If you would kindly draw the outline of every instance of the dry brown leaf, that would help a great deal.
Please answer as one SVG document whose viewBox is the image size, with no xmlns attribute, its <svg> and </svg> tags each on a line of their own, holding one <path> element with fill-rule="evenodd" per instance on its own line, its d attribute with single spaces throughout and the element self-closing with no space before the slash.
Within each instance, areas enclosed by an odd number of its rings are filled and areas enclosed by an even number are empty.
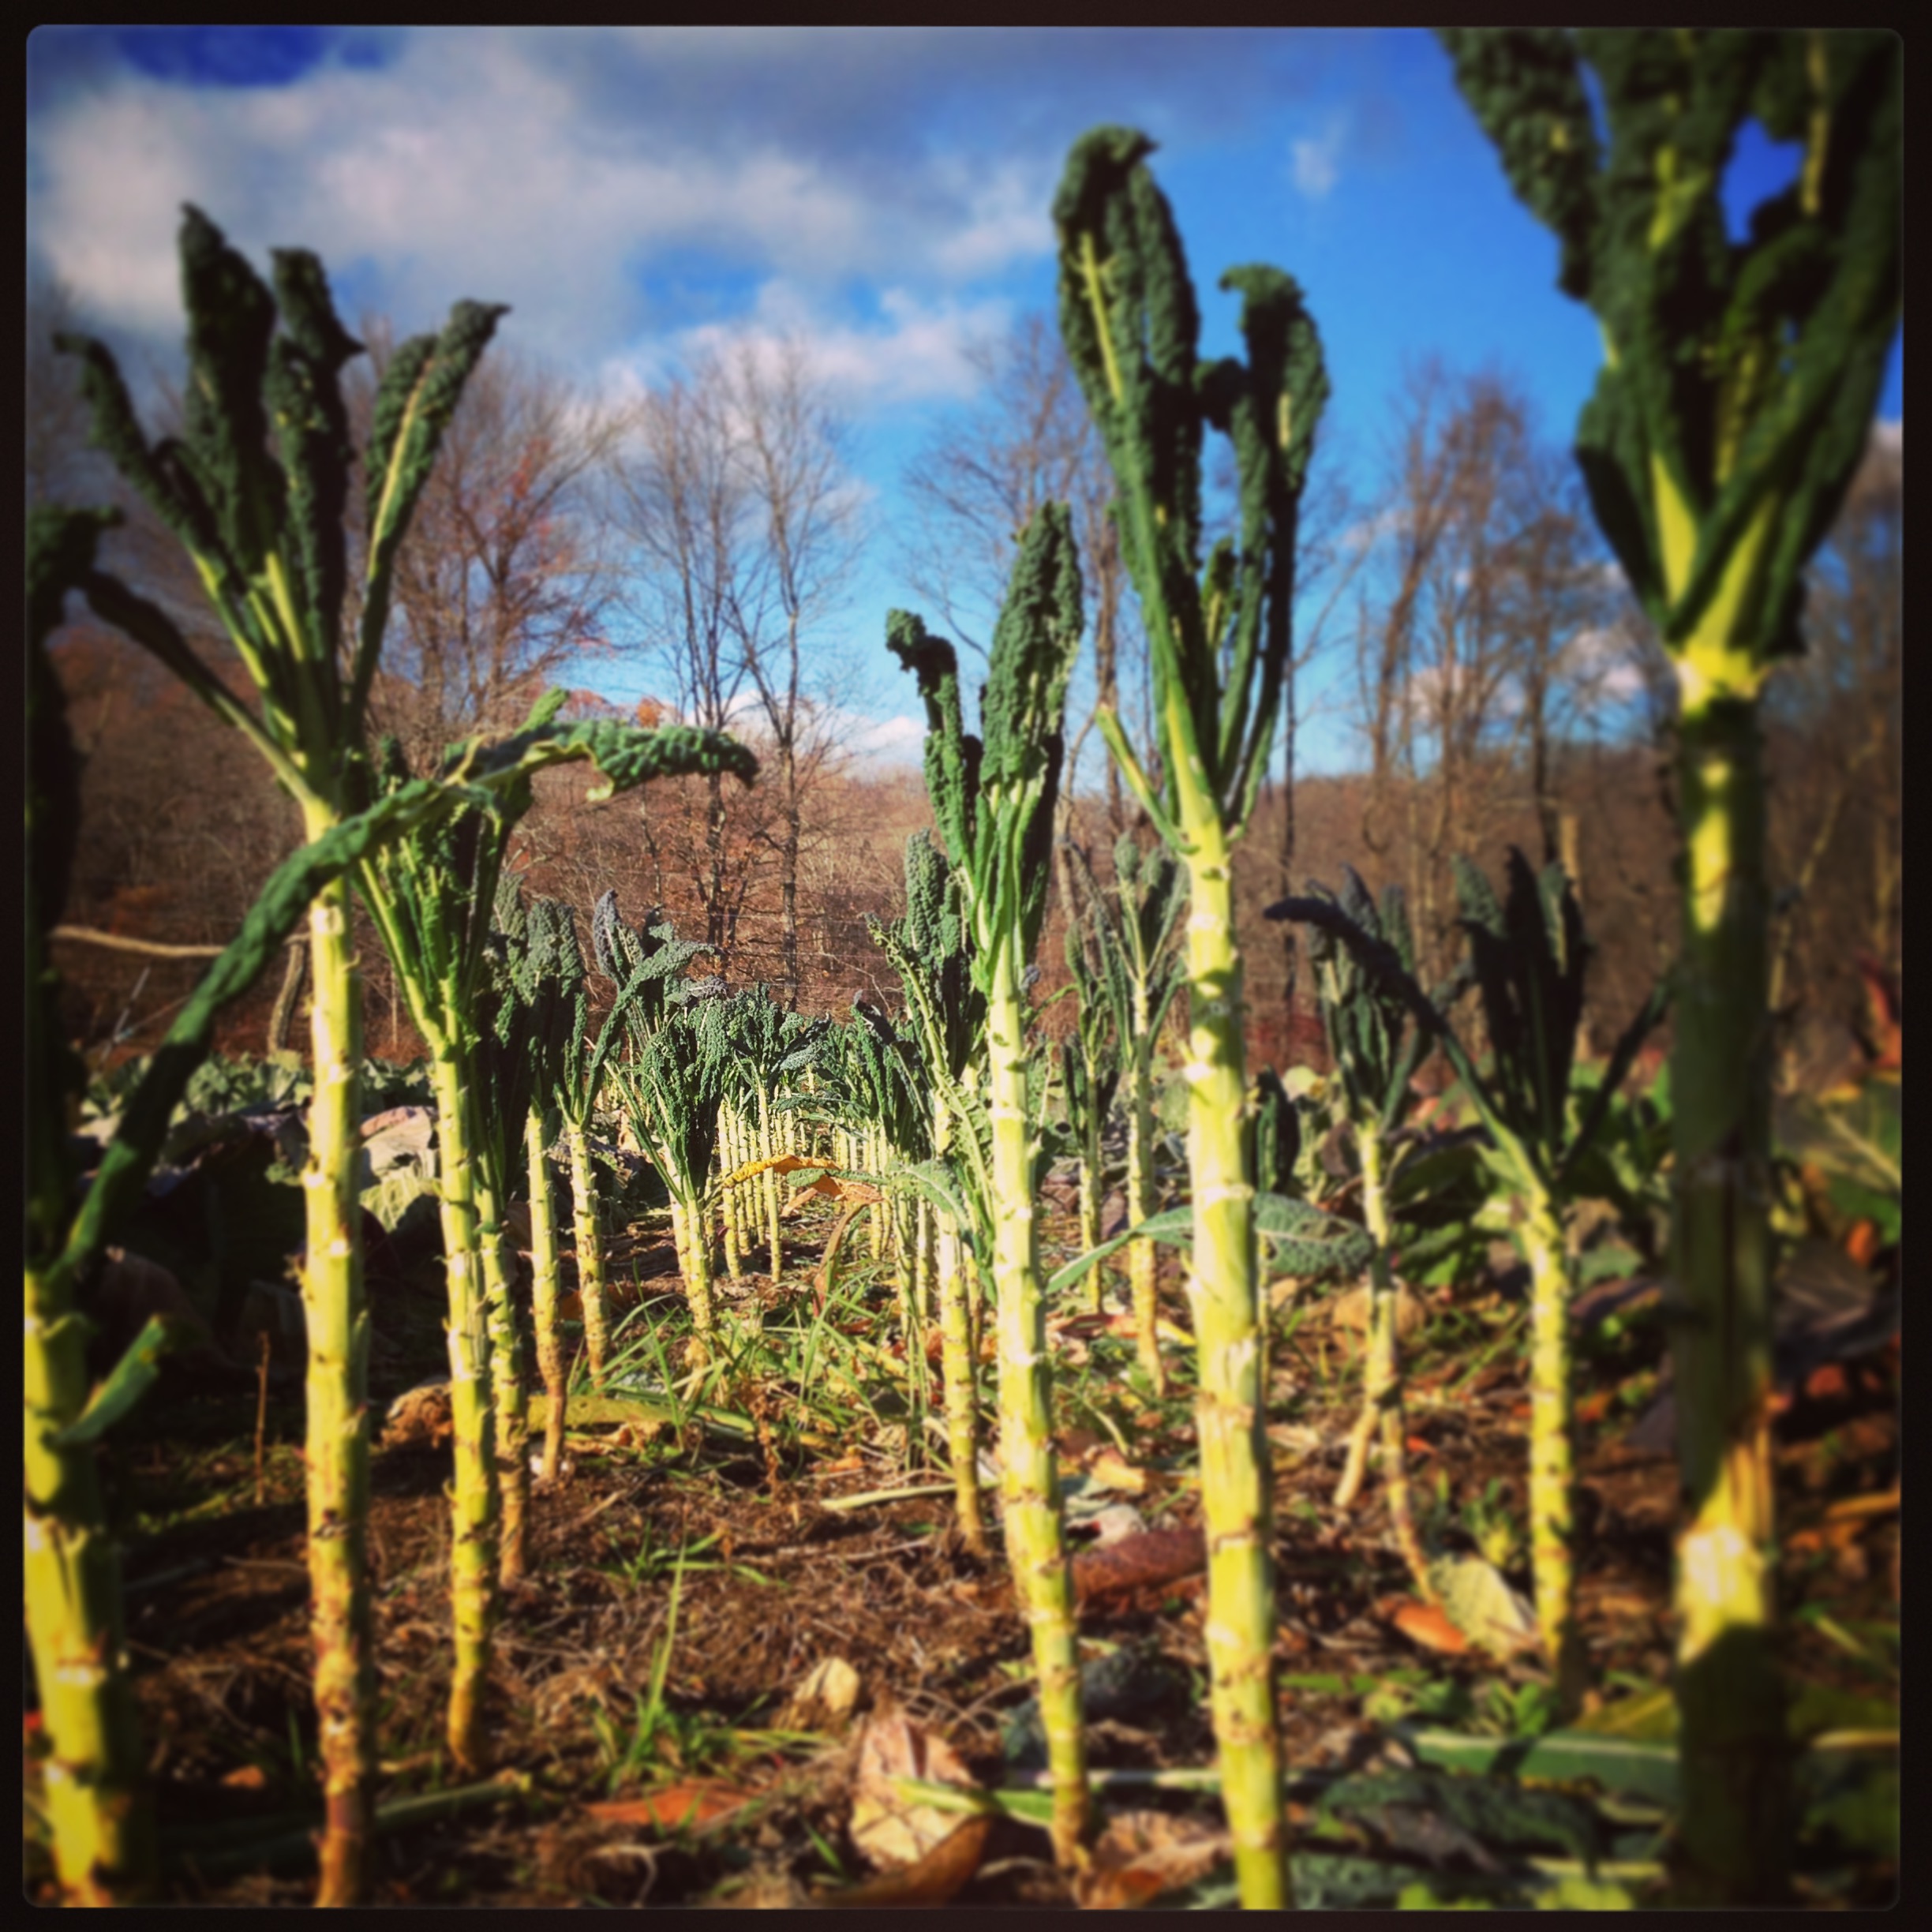
<svg viewBox="0 0 1932 1932">
<path fill-rule="evenodd" d="M 1088 1868 L 1075 1875 L 1073 1888 L 1080 1906 L 1095 1909 L 1124 1909 L 1147 1905 L 1159 1896 L 1195 1882 L 1232 1854 L 1230 1835 L 1196 1818 L 1145 1810 L 1112 1815 L 1093 1848 Z"/>
<path fill-rule="evenodd" d="M 1829 1521 L 1898 1513 L 1900 1507 L 1900 1491 L 1896 1485 L 1886 1492 L 1844 1499 L 1832 1504 L 1825 1512 L 1825 1520 Z"/>
<path fill-rule="evenodd" d="M 1447 1654 L 1462 1653 L 1470 1649 L 1470 1641 L 1441 1609 L 1413 1599 L 1403 1599 L 1395 1604 L 1388 1619 L 1393 1627 L 1420 1646 Z"/>
<path fill-rule="evenodd" d="M 687 1780 L 635 1798 L 586 1805 L 585 1814 L 602 1823 L 664 1830 L 702 1832 L 712 1828 L 751 1802 L 756 1794 L 707 1780 Z"/>
<path fill-rule="evenodd" d="M 875 1868 L 909 1866 L 923 1858 L 957 1828 L 958 1815 L 906 1797 L 897 1788 L 897 1780 L 914 1779 L 976 1788 L 963 1762 L 945 1741 L 915 1723 L 888 1694 L 876 1702 L 859 1733 L 850 1834 L 855 1845 Z"/>
<path fill-rule="evenodd" d="M 208 1325 L 175 1276 L 167 1269 L 137 1253 L 110 1245 L 88 1300 L 88 1318 L 106 1334 L 117 1356 L 152 1317 L 162 1317 L 174 1333 L 177 1359 L 188 1365 L 231 1366 Z"/>
<path fill-rule="evenodd" d="M 450 1384 L 444 1381 L 421 1385 L 403 1393 L 391 1404 L 379 1445 L 385 1450 L 404 1447 L 438 1447 L 451 1440 L 452 1431 Z"/>
<path fill-rule="evenodd" d="M 501 1226 L 504 1237 L 515 1250 L 523 1256 L 531 1253 L 532 1234 L 530 1207 L 528 1202 L 519 1201 L 511 1204 L 502 1211 Z"/>
<path fill-rule="evenodd" d="M 1205 1537 L 1200 1527 L 1150 1531 L 1083 1552 L 1073 1563 L 1073 1576 L 1076 1601 L 1084 1601 L 1098 1595 L 1173 1582 L 1204 1568 L 1207 1559 Z"/>
<path fill-rule="evenodd" d="M 866 1204 L 877 1204 L 885 1198 L 882 1190 L 870 1184 L 850 1179 L 841 1179 L 826 1171 L 793 1192 L 787 1204 L 800 1204 L 815 1196 Z"/>
<path fill-rule="evenodd" d="M 1331 1320 L 1337 1328 L 1357 1332 L 1365 1331 L 1369 1324 L 1372 1297 L 1368 1287 L 1356 1287 L 1335 1297 L 1330 1305 Z M 1425 1304 L 1405 1285 L 1398 1285 L 1396 1299 L 1396 1322 L 1398 1338 L 1406 1340 L 1425 1327 L 1428 1313 Z"/>
<path fill-rule="evenodd" d="M 1087 1471 L 1088 1481 L 1094 1488 L 1126 1493 L 1140 1494 L 1146 1491 L 1149 1480 L 1146 1471 L 1129 1463 L 1115 1448 L 1104 1447 L 1095 1455 Z"/>
<path fill-rule="evenodd" d="M 836 1731 L 842 1728 L 856 1708 L 861 1683 L 857 1672 L 842 1657 L 826 1657 L 815 1664 L 795 1692 L 786 1709 L 781 1728 L 804 1731 Z"/>
<path fill-rule="evenodd" d="M 762 1159 L 747 1163 L 724 1178 L 724 1185 L 731 1185 L 768 1171 L 785 1174 L 807 1166 L 821 1171 L 829 1165 L 826 1161 L 792 1154 L 786 1154 L 768 1159 Z"/>
<path fill-rule="evenodd" d="M 960 1820 L 949 1833 L 918 1859 L 852 1887 L 816 1896 L 813 1902 L 822 1907 L 860 1908 L 943 1905 L 949 1902 L 979 1868 L 994 1821 L 990 1816 L 975 1816 Z"/>
</svg>

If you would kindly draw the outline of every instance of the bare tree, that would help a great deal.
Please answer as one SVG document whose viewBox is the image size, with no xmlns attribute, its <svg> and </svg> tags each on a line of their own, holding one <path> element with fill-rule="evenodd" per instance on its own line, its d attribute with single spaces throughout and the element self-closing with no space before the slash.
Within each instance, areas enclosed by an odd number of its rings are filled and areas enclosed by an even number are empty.
<svg viewBox="0 0 1932 1932">
<path fill-rule="evenodd" d="M 82 325 L 73 295 L 66 284 L 43 269 L 30 270 L 26 294 L 24 470 L 28 507 L 57 499 L 70 503 L 106 500 L 113 494 L 114 472 L 87 447 L 89 413 L 79 388 L 79 365 L 53 346 L 55 334 L 78 330 Z"/>
<path fill-rule="evenodd" d="M 1112 474 L 1054 324 L 1037 311 L 1022 317 L 1005 337 L 974 344 L 966 354 L 985 381 L 978 402 L 938 432 L 907 470 L 904 488 L 915 511 L 916 533 L 906 545 L 908 579 L 963 645 L 985 654 L 1021 534 L 1044 501 L 1064 501 L 1071 507 L 1094 646 L 1092 700 L 1069 743 L 1067 768 L 1073 772 L 1100 708 L 1120 710 L 1124 670 L 1129 687 L 1145 695 L 1144 651 L 1111 517 Z M 1112 758 L 1103 759 L 1109 832 L 1116 837 L 1129 819 Z M 1148 718 L 1121 722 L 1144 744 L 1151 740 Z M 1071 783 L 1063 795 L 1069 818 L 1076 802 Z"/>
<path fill-rule="evenodd" d="M 861 543 L 857 500 L 848 470 L 847 426 L 834 411 L 802 345 L 788 341 L 767 358 L 742 343 L 719 369 L 735 436 L 736 460 L 757 543 L 728 586 L 730 621 L 742 664 L 755 692 L 769 742 L 770 783 L 778 818 L 782 974 L 787 1004 L 796 1009 L 800 992 L 799 883 L 805 793 L 837 758 L 839 712 L 822 698 L 831 665 L 822 654 L 814 660 L 816 694 L 807 687 L 807 645 L 841 602 Z"/>
<path fill-rule="evenodd" d="M 1526 808 L 1548 860 L 1562 856 L 1566 844 L 1554 769 L 1579 692 L 1602 666 L 1576 646 L 1604 622 L 1611 597 L 1568 455 L 1541 441 L 1530 401 L 1516 381 L 1490 372 L 1457 377 L 1433 360 L 1413 371 L 1406 385 L 1387 485 L 1363 534 L 1383 550 L 1382 561 L 1358 607 L 1358 698 L 1372 758 L 1365 835 L 1372 850 L 1387 851 L 1399 822 L 1405 870 L 1425 964 L 1439 972 L 1456 947 L 1447 868 L 1453 852 L 1477 853 Z"/>
<path fill-rule="evenodd" d="M 398 560 L 394 597 L 395 618 L 370 708 L 376 729 L 396 734 L 415 766 L 432 761 L 452 738 L 479 728 L 505 729 L 520 721 L 534 696 L 585 658 L 608 649 L 601 634 L 616 588 L 608 545 L 595 511 L 593 488 L 619 432 L 619 414 L 535 362 L 497 347 L 482 361 L 465 391 Z M 361 335 L 371 353 L 350 394 L 361 441 L 374 392 L 396 345 L 388 322 L 365 317 Z"/>
<path fill-rule="evenodd" d="M 749 672 L 739 643 L 739 615 L 747 582 L 758 571 L 760 538 L 748 478 L 739 459 L 724 377 L 716 358 L 709 358 L 645 395 L 635 406 L 613 462 L 618 511 L 635 549 L 631 599 L 650 646 L 662 651 L 671 669 L 680 715 L 700 727 L 723 728 L 733 721 Z M 701 855 L 693 855 L 690 871 L 705 916 L 706 942 L 728 957 L 751 874 L 743 841 L 728 841 L 722 777 L 714 774 L 703 782 L 706 804 Z M 661 798 L 644 807 L 645 835 L 656 856 Z"/>
<path fill-rule="evenodd" d="M 1765 722 L 1774 752 L 1788 768 L 1771 793 L 1772 837 L 1784 886 L 1776 915 L 1772 1006 L 1785 1002 L 1795 963 L 1807 956 L 1803 983 L 1815 990 L 1832 981 L 1840 998 L 1850 992 L 1852 956 L 1861 949 L 1883 964 L 1897 959 L 1901 822 L 1902 627 L 1902 440 L 1893 429 L 1874 429 L 1840 514 L 1808 578 L 1803 656 L 1781 668 L 1766 690 Z"/>
</svg>

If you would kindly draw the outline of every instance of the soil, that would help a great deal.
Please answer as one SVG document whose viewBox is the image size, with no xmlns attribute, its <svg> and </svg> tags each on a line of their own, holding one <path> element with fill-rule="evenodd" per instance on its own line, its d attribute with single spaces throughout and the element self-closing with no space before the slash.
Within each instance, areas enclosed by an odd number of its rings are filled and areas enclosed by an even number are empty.
<svg viewBox="0 0 1932 1932">
<path fill-rule="evenodd" d="M 511 1905 L 803 1904 L 870 1874 L 852 1838 L 856 1724 L 886 1700 L 949 1743 L 987 1787 L 1021 1782 L 1005 1752 L 1031 1687 L 1027 1635 L 1002 1563 L 973 1558 L 957 1537 L 940 1466 L 871 1432 L 809 1447 L 785 1441 L 784 1390 L 744 1392 L 766 1421 L 767 1443 L 710 1430 L 572 1432 L 564 1478 L 534 1490 L 528 1577 L 505 1595 L 489 1719 L 500 1783 L 455 1813 L 385 1831 L 376 1849 L 376 1903 Z M 148 1402 L 104 1462 L 124 1541 L 129 1642 L 167 1857 L 166 1899 L 206 1905 L 305 1904 L 314 1871 L 300 1813 L 316 1801 L 297 1380 L 270 1391 L 263 1500 L 256 1502 L 254 1391 L 177 1383 Z M 1292 1768 L 1357 1762 L 1375 1742 L 1361 1683 L 1523 1687 L 1539 1670 L 1402 1633 L 1396 1613 L 1415 1602 L 1374 1475 L 1346 1518 L 1331 1503 L 1357 1397 L 1354 1337 L 1320 1305 L 1275 1313 L 1271 1373 L 1282 1733 Z M 1777 1424 L 1786 1604 L 1825 1606 L 1835 1631 L 1896 1622 L 1896 1508 L 1842 1509 L 1896 1487 L 1896 1341 L 1795 1391 Z M 1679 1504 L 1675 1461 L 1623 1443 L 1662 1356 L 1661 1327 L 1642 1325 L 1590 1354 L 1579 1398 L 1586 1542 L 1579 1599 L 1595 1683 L 1662 1685 L 1670 1672 L 1670 1538 Z M 400 1432 L 375 1455 L 372 1520 L 384 1801 L 449 1789 L 441 1732 L 449 1665 L 447 1446 Z M 1419 1507 L 1490 1496 L 1522 1512 L 1528 1408 L 1516 1350 L 1506 1346 L 1472 1376 L 1466 1365 L 1508 1309 L 1484 1284 L 1436 1296 L 1410 1357 L 1410 1474 Z M 1090 1725 L 1096 1766 L 1158 1769 L 1211 1763 L 1199 1570 L 1082 1598 L 1082 1640 L 1132 1663 L 1135 1686 Z M 1150 1525 L 1172 1532 L 1197 1522 L 1187 1410 L 1121 1400 L 1129 1344 L 1084 1324 L 1064 1344 L 1062 1470 L 1092 1468 L 1118 1430 L 1145 1484 L 1130 1500 Z M 443 1367 L 435 1267 L 376 1297 L 372 1391 L 383 1406 Z M 1041 1830 L 1000 1819 L 953 1903 L 989 1907 L 1071 1903 Z M 1780 1640 L 1793 1679 L 1871 1694 L 1871 1674 L 1814 1621 L 1791 1616 Z M 855 1712 L 810 1734 L 786 1729 L 788 1702 L 826 1659 L 849 1663 L 860 1683 Z M 609 1802 L 695 1780 L 722 1796 L 719 1820 L 689 1829 L 613 1818 Z M 646 1297 L 671 1288 L 668 1236 L 642 1230 L 615 1245 L 609 1274 Z M 759 1278 L 768 1322 L 805 1301 L 831 1213 L 801 1229 L 779 1289 Z M 1163 1789 L 1135 1804 L 1219 1822 L 1211 1795 Z M 658 1669 L 664 1672 L 655 1740 L 624 1762 Z M 1851 1887 L 1855 1903 L 1889 1899 L 1892 1869 L 1868 1862 Z M 889 1283 L 870 1303 L 881 1342 L 897 1331 Z M 841 1500 L 918 1485 L 941 1492 L 839 1509 Z M 1170 1260 L 1163 1312 L 1185 1326 L 1186 1309 Z M 1446 1512 L 1430 1519 L 1446 1548 L 1473 1547 Z M 1050 1247 L 1074 1237 L 1058 1215 L 1043 1228 Z"/>
</svg>

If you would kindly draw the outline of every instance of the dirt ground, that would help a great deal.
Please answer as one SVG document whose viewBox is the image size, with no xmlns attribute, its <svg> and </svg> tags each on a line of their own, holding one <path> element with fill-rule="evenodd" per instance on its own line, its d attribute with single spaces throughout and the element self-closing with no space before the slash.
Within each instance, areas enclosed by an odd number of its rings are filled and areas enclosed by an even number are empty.
<svg viewBox="0 0 1932 1932">
<path fill-rule="evenodd" d="M 417 1440 L 378 1449 L 372 1525 L 384 1800 L 403 1806 L 376 1852 L 379 1904 L 804 1904 L 871 1875 L 852 1836 L 856 1728 L 869 1709 L 895 1705 L 990 1788 L 1024 1781 L 1016 1714 L 1031 1695 L 1027 1635 L 1003 1565 L 975 1560 L 957 1539 L 938 1456 L 867 1435 L 807 1447 L 691 1428 L 571 1432 L 564 1479 L 534 1491 L 529 1576 L 505 1597 L 489 1712 L 498 1782 L 454 1792 L 441 1743 L 448 1671 L 447 1447 Z M 300 1468 L 300 1383 L 271 1391 L 263 1500 L 256 1503 L 253 1390 L 174 1385 L 131 1425 L 107 1465 L 125 1541 L 129 1628 L 173 1903 L 295 1905 L 311 1896 L 315 1769 Z M 1352 1336 L 1320 1305 L 1277 1318 L 1271 1364 L 1282 1731 L 1291 1769 L 1372 1762 L 1391 1696 L 1459 1683 L 1474 1700 L 1518 1694 L 1541 1673 L 1463 1647 L 1421 1617 L 1374 1477 L 1346 1517 L 1331 1501 L 1358 1390 Z M 1829 1614 L 1787 1618 L 1780 1642 L 1795 1682 L 1870 1694 L 1872 1670 L 1839 1640 L 1860 1627 L 1897 1623 L 1896 1341 L 1884 1353 L 1810 1378 L 1778 1421 L 1786 1603 Z M 1590 1354 L 1579 1408 L 1586 1541 L 1580 1602 L 1594 1679 L 1608 1697 L 1668 1680 L 1670 1537 L 1678 1501 L 1675 1460 L 1623 1443 L 1662 1359 L 1661 1328 L 1640 1324 Z M 1441 1294 L 1411 1350 L 1408 1431 L 1414 1493 L 1446 1547 L 1470 1547 L 1453 1511 L 1485 1493 L 1522 1513 L 1528 1406 L 1514 1345 L 1470 1374 L 1475 1350 L 1510 1312 L 1490 1287 Z M 1093 1764 L 1152 1771 L 1211 1764 L 1200 1571 L 1081 1593 L 1082 1648 L 1104 1671 L 1088 1697 Z M 1121 1399 L 1130 1342 L 1075 1326 L 1064 1346 L 1062 1470 L 1125 1459 L 1141 1485 L 1129 1499 L 1152 1527 L 1183 1531 L 1199 1520 L 1186 1407 Z M 1041 1829 L 1003 1818 L 984 1837 L 954 1903 L 988 1907 L 1070 1903 Z M 377 1301 L 372 1384 L 381 1404 L 442 1369 L 440 1291 L 433 1272 Z M 619 1245 L 611 1275 L 657 1295 L 672 1287 L 665 1237 L 642 1234 Z M 854 1707 L 803 1728 L 795 1698 L 828 1659 L 856 1673 Z M 802 1302 L 823 1227 L 802 1227 L 781 1288 L 763 1287 L 768 1322 Z M 1140 1808 L 1219 1822 L 1211 1795 L 1161 1788 L 1135 1797 Z M 1840 1899 L 1876 1904 L 1891 1896 L 1891 1867 L 1867 1859 Z M 895 1331 L 891 1292 L 882 1282 L 865 1305 L 882 1339 Z M 928 1492 L 841 1509 L 841 1500 L 912 1486 Z M 1186 1320 L 1170 1259 L 1163 1312 Z M 784 1390 L 751 1398 L 782 1420 Z"/>
</svg>

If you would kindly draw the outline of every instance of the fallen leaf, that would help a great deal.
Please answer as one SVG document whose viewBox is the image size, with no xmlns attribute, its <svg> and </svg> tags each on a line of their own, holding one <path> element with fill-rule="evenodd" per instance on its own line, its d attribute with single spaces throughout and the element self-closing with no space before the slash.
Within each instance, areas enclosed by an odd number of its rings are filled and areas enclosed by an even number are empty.
<svg viewBox="0 0 1932 1932">
<path fill-rule="evenodd" d="M 1843 1366 L 1836 1363 L 1827 1363 L 1812 1372 L 1803 1385 L 1803 1393 L 1807 1399 L 1815 1402 L 1824 1402 L 1844 1398 L 1848 1393 L 1849 1380 Z"/>
<path fill-rule="evenodd" d="M 1128 1463 L 1115 1448 L 1103 1447 L 1093 1458 L 1087 1471 L 1088 1481 L 1095 1488 L 1133 1494 L 1144 1493 L 1148 1481 L 1147 1471 Z"/>
<path fill-rule="evenodd" d="M 1335 1297 L 1330 1305 L 1330 1317 L 1336 1328 L 1357 1332 L 1365 1331 L 1369 1324 L 1372 1301 L 1371 1291 L 1366 1287 L 1355 1287 Z M 1406 1340 L 1419 1332 L 1427 1322 L 1428 1311 L 1423 1302 L 1405 1285 L 1398 1285 L 1396 1299 L 1396 1323 L 1398 1338 Z"/>
<path fill-rule="evenodd" d="M 1784 1548 L 1791 1554 L 1811 1555 L 1827 1548 L 1842 1556 L 1855 1544 L 1863 1526 L 1855 1518 L 1828 1518 L 1807 1528 L 1790 1532 L 1784 1539 Z"/>
<path fill-rule="evenodd" d="M 841 1657 L 827 1657 L 815 1664 L 790 1699 L 781 1728 L 804 1731 L 835 1731 L 842 1728 L 856 1707 L 860 1686 L 859 1676 L 850 1664 Z"/>
<path fill-rule="evenodd" d="M 1151 1531 L 1116 1541 L 1083 1552 L 1072 1564 L 1076 1601 L 1084 1601 L 1099 1595 L 1170 1582 L 1204 1569 L 1208 1556 L 1204 1531 L 1196 1528 Z"/>
<path fill-rule="evenodd" d="M 1078 1904 L 1088 1909 L 1126 1909 L 1146 1905 L 1159 1897 L 1193 1884 L 1231 1855 L 1230 1836 L 1195 1818 L 1145 1810 L 1113 1814 L 1091 1851 L 1088 1866 L 1074 1876 L 1073 1888 Z"/>
<path fill-rule="evenodd" d="M 867 1204 L 879 1203 L 886 1198 L 882 1189 L 871 1184 L 837 1178 L 829 1173 L 821 1173 L 818 1178 L 794 1191 L 788 1204 L 802 1204 L 809 1196 L 816 1196 Z"/>
<path fill-rule="evenodd" d="M 914 1721 L 889 1694 L 876 1702 L 859 1733 L 850 1833 L 853 1844 L 876 1869 L 912 1865 L 938 1845 L 958 1825 L 958 1814 L 904 1798 L 897 1787 L 900 1778 L 948 1783 L 968 1789 L 975 1788 L 964 1765 L 949 1745 Z"/>
<path fill-rule="evenodd" d="M 787 1174 L 805 1166 L 823 1170 L 831 1164 L 826 1162 L 794 1154 L 785 1155 L 754 1161 L 724 1176 L 722 1185 L 732 1185 L 767 1171 Z"/>
<path fill-rule="evenodd" d="M 1508 1584 L 1494 1566 L 1482 1558 L 1471 1556 L 1438 1559 L 1429 1566 L 1429 1583 L 1438 1596 L 1443 1612 L 1457 1631 L 1492 1654 L 1507 1658 L 1536 1647 L 1541 1640 L 1533 1607 Z"/>
<path fill-rule="evenodd" d="M 989 1815 L 966 1818 L 930 1850 L 908 1865 L 900 1866 L 855 1886 L 815 1896 L 813 1902 L 821 1907 L 859 1908 L 944 1905 L 950 1901 L 979 1868 L 994 1820 Z"/>
<path fill-rule="evenodd" d="M 675 1831 L 702 1832 L 710 1829 L 751 1803 L 756 1794 L 706 1780 L 687 1780 L 631 1799 L 590 1804 L 583 1807 L 586 1815 L 604 1823 Z"/>
<path fill-rule="evenodd" d="M 1046 1326 L 1050 1339 L 1056 1339 L 1063 1335 L 1072 1335 L 1089 1339 L 1110 1331 L 1116 1318 L 1102 1312 L 1088 1311 L 1073 1316 L 1050 1317 Z"/>
<path fill-rule="evenodd" d="M 531 1224 L 529 1203 L 520 1201 L 511 1204 L 502 1211 L 501 1226 L 504 1237 L 519 1254 L 527 1255 L 531 1252 Z"/>
<path fill-rule="evenodd" d="M 1459 1654 L 1470 1649 L 1470 1642 L 1440 1608 L 1413 1599 L 1404 1599 L 1396 1606 L 1388 1620 L 1397 1631 L 1421 1647 L 1448 1654 Z"/>
<path fill-rule="evenodd" d="M 264 1788 L 268 1783 L 267 1773 L 260 1765 L 249 1764 L 238 1767 L 223 1777 L 220 1782 L 226 1788 L 238 1789 L 256 1790 Z"/>
<path fill-rule="evenodd" d="M 450 1385 L 447 1380 L 420 1385 L 397 1397 L 389 1407 L 379 1446 L 386 1450 L 402 1447 L 437 1447 L 451 1440 L 452 1432 Z"/>
<path fill-rule="evenodd" d="M 1883 1493 L 1842 1500 L 1831 1505 L 1825 1513 L 1826 1521 L 1896 1513 L 1900 1507 L 1900 1492 L 1896 1485 Z"/>
</svg>

